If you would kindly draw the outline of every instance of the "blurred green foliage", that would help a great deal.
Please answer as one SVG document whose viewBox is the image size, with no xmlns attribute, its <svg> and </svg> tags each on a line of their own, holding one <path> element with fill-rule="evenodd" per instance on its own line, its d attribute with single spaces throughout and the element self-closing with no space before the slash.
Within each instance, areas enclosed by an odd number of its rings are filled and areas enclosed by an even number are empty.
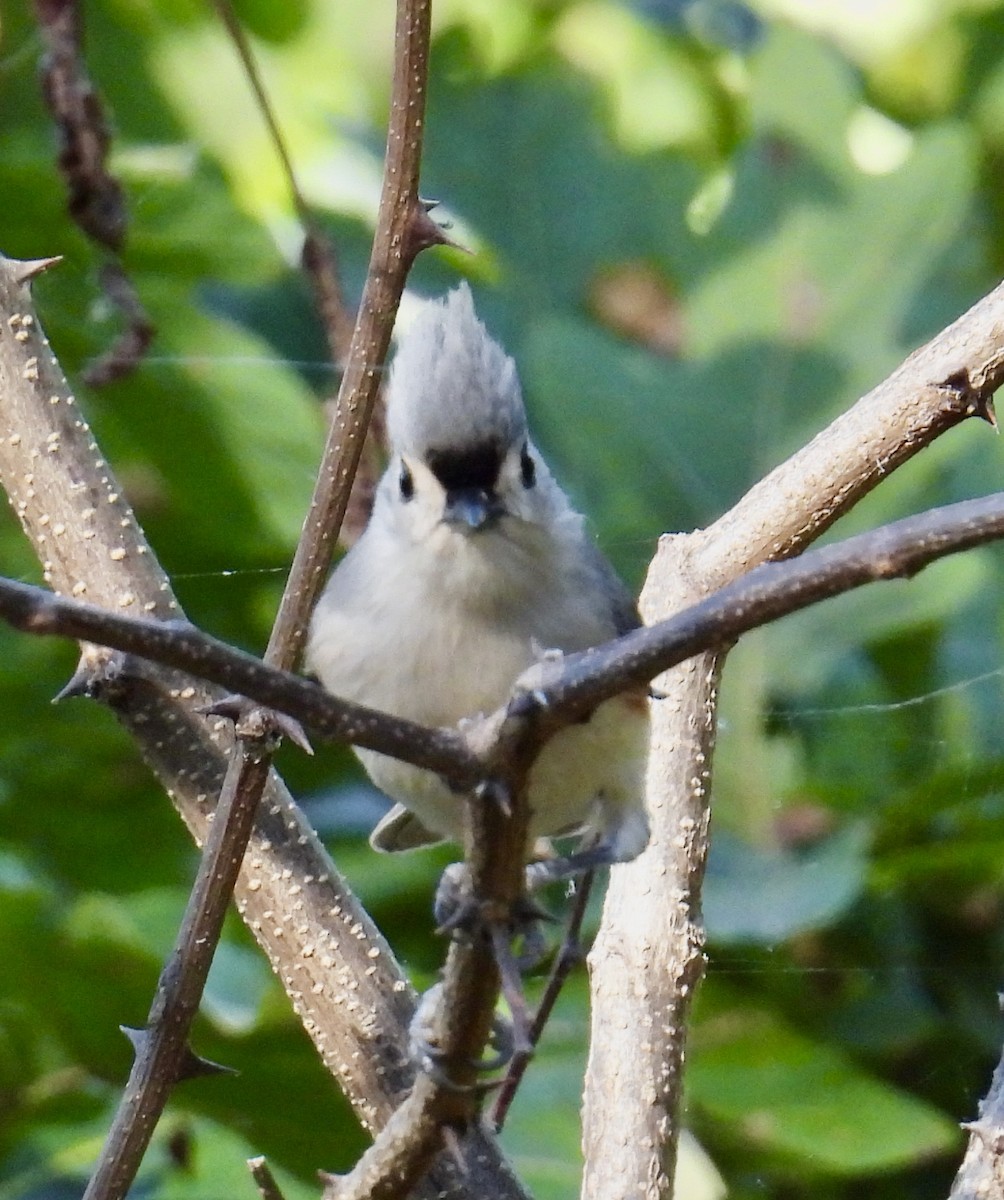
<svg viewBox="0 0 1004 1200">
<path fill-rule="evenodd" d="M 419 261 L 411 285 L 426 295 L 470 275 L 484 318 L 519 361 L 537 436 L 622 571 L 638 586 L 658 533 L 704 524 L 993 284 L 1004 260 L 1004 2 L 953 0 L 865 5 L 729 0 L 444 0 L 437 8 L 423 181 L 474 256 L 439 250 Z M 963 1143 L 955 1124 L 973 1115 L 1002 1043 L 1004 831 L 1001 554 L 991 548 L 809 611 L 744 640 L 726 669 L 716 783 L 717 844 L 708 876 L 711 971 L 698 999 L 689 1076 L 689 1120 L 736 1197 L 915 1200 L 945 1195 Z M 80 397 L 192 619 L 246 648 L 261 649 L 304 510 L 333 381 L 296 259 L 297 232 L 274 155 L 224 34 L 196 0 L 96 0 L 86 5 L 88 61 L 113 113 L 115 163 L 132 210 L 126 263 L 160 331 L 149 358 L 129 380 Z M 0 1200 L 49 1200 L 78 1194 L 129 1063 L 117 1024 L 141 1025 L 195 860 L 173 811 L 108 713 L 82 702 L 48 704 L 74 665 L 73 648 L 0 634 Z M 316 1194 L 313 1171 L 348 1167 L 364 1139 L 236 919 L 219 954 L 196 1033 L 196 1048 L 242 1073 L 180 1087 L 134 1194 L 181 1200 L 252 1193 L 241 1159 L 267 1153 L 291 1200 Z M 378 185 L 391 54 L 392 4 L 240 2 L 304 187 L 334 236 L 348 293 L 359 295 Z M 66 256 L 35 290 L 51 340 L 72 377 L 117 328 L 96 284 L 100 257 L 68 222 L 36 76 L 39 37 L 21 6 L 8 6 L 0 44 L 0 247 L 13 257 Z M 360 838 L 370 814 L 347 753 L 283 754 L 283 769 L 421 987 L 441 959 L 427 913 L 441 854 L 377 861 Z M 576 1188 L 586 985 L 571 983 L 515 1109 L 504 1141 L 540 1198 L 571 1196 Z M 837 535 L 997 487 L 1001 445 L 973 422 L 913 460 L 839 525 Z M 10 516 L 0 522 L 3 573 L 36 580 L 40 571 Z M 686 1195 L 710 1196 L 706 1166 Z"/>
</svg>

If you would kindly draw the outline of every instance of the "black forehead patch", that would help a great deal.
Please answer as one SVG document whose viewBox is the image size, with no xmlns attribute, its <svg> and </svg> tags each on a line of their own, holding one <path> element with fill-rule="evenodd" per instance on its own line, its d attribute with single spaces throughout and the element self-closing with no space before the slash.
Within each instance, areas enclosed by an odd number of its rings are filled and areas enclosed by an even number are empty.
<svg viewBox="0 0 1004 1200">
<path fill-rule="evenodd" d="M 425 456 L 427 464 L 447 492 L 465 488 L 476 488 L 493 489 L 497 483 L 503 455 L 497 444 L 489 442 L 462 448 L 430 449 Z"/>
</svg>

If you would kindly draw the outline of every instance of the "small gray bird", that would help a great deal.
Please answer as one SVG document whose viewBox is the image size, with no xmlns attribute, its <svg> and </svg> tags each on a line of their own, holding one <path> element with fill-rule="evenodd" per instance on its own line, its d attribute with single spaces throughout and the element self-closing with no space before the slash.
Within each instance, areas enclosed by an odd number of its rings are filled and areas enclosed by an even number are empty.
<svg viewBox="0 0 1004 1200">
<path fill-rule="evenodd" d="M 464 718 L 492 711 L 507 701 L 517 677 L 551 651 L 574 652 L 598 645 L 639 625 L 636 608 L 626 589 L 593 542 L 530 439 L 515 365 L 477 319 L 468 285 L 462 284 L 440 301 L 428 302 L 401 340 L 388 381 L 387 420 L 392 454 L 364 534 L 336 568 L 314 613 L 306 654 L 307 666 L 331 693 L 430 726 L 455 726 Z M 569 860 L 578 867 L 631 860 L 645 848 L 650 830 L 642 796 L 650 732 L 645 691 L 623 694 L 600 705 L 588 720 L 563 729 L 547 744 L 530 772 L 531 837 L 583 832 L 594 836 L 592 847 Z M 371 751 L 357 751 L 373 782 L 399 804 L 377 825 L 370 842 L 377 850 L 397 851 L 447 839 L 463 841 L 463 799 L 434 774 Z"/>
</svg>

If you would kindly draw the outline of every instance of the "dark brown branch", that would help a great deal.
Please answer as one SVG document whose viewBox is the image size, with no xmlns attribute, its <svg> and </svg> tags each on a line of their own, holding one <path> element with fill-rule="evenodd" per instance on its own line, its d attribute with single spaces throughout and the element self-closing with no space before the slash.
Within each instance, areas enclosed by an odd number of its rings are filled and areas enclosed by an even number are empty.
<svg viewBox="0 0 1004 1200">
<path fill-rule="evenodd" d="M 124 193 L 120 183 L 108 172 L 106 164 L 111 140 L 101 98 L 87 74 L 82 55 L 83 19 L 79 0 L 35 0 L 35 9 L 46 50 L 41 66 L 43 96 L 55 122 L 58 138 L 58 165 L 66 183 L 69 215 L 89 237 L 113 253 L 120 252 L 125 241 L 127 219 Z"/>
<path fill-rule="evenodd" d="M 223 791 L 171 961 L 161 975 L 157 996 L 125 1091 L 85 1200 L 119 1200 L 129 1187 L 177 1075 L 174 1064 L 186 1048 L 185 1038 L 194 1018 L 251 831 L 271 761 L 275 727 L 260 710 L 249 713 L 238 729 L 240 736 L 228 766 Z M 348 499 L 356 461 L 343 462 L 340 472 L 334 465 L 342 458 L 342 443 L 332 436 L 326 446 L 311 508 L 326 507 L 332 512 L 332 523 L 306 522 L 264 659 L 272 665 L 295 665 L 300 640 L 323 577 L 315 571 L 305 576 L 299 564 L 328 561 Z M 357 382 L 374 379 L 380 359 L 364 358 L 377 347 L 356 337 L 350 350 L 350 368 L 342 382 L 335 415 L 359 413 L 355 426 L 360 442 L 364 435 L 370 407 Z M 303 217 L 310 220 L 243 34 L 224 0 L 217 5 L 238 47 L 279 150 Z M 422 105 L 402 105 L 399 117 L 407 131 L 419 133 L 399 140 L 408 155 L 413 197 L 417 202 L 417 176 L 421 145 Z M 387 307 L 376 314 L 389 332 L 411 257 L 380 264 L 397 285 L 397 292 L 378 296 Z M 408 69 L 407 87 L 414 89 L 413 45 L 398 44 L 397 61 Z M 390 161 L 390 136 L 385 191 L 397 199 L 397 169 L 403 164 Z M 428 21 L 413 28 L 412 41 L 428 44 Z M 400 204 L 381 205 L 380 221 L 391 222 Z M 186 942 L 197 930 L 199 954 L 189 953 Z"/>
<path fill-rule="evenodd" d="M 322 467 L 304 526 L 317 534 L 300 540 L 269 646 L 268 660 L 290 669 L 298 663 L 305 637 L 307 620 L 323 584 L 349 497 L 344 480 L 354 478 L 380 381 L 380 366 L 386 357 L 395 317 L 407 274 L 422 245 L 417 244 L 416 230 L 431 224 L 420 203 L 418 186 L 424 124 L 431 0 L 399 0 L 395 39 L 395 60 L 383 185 L 373 248 L 347 365 L 326 444 Z"/>
<path fill-rule="evenodd" d="M 554 665 L 554 683 L 548 680 L 550 665 L 546 666 L 543 687 L 551 719 L 562 720 L 590 710 L 600 701 L 654 676 L 700 651 L 727 646 L 744 633 L 797 610 L 871 582 L 911 576 L 932 561 L 1004 537 L 1004 492 L 931 510 L 785 561 L 762 565 L 677 616 L 650 627 L 643 627 L 594 650 L 571 656 Z"/>
<path fill-rule="evenodd" d="M 145 1030 L 134 1040 L 135 1056 L 130 1076 L 106 1139 L 105 1148 L 85 1191 L 85 1200 L 126 1195 L 174 1084 L 182 1077 L 179 1068 L 188 1055 L 188 1034 L 198 1008 L 240 862 L 253 826 L 258 800 L 269 774 L 270 756 L 262 752 L 252 763 L 249 749 L 231 761 L 242 765 L 228 772 L 201 861 L 212 868 L 199 871 L 172 954 L 162 972 Z"/>
<path fill-rule="evenodd" d="M 258 1189 L 261 1200 L 285 1200 L 282 1192 L 272 1174 L 265 1157 L 256 1157 L 248 1160 L 249 1169 Z"/>
<path fill-rule="evenodd" d="M 490 1123 L 495 1132 L 500 1132 L 527 1068 L 532 1060 L 532 1051 L 537 1045 L 569 974 L 582 960 L 583 952 L 580 940 L 582 925 L 595 879 L 595 871 L 589 871 L 578 880 L 566 930 L 548 976 L 541 999 L 535 1012 L 529 1030 L 530 1051 L 522 1053 L 515 1053 L 507 1068 L 505 1076 L 491 1110 Z"/>
<path fill-rule="evenodd" d="M 377 1139 L 348 1176 L 328 1178 L 323 1200 L 401 1200 L 423 1179 L 437 1152 L 443 1147 L 445 1130 L 474 1130 L 482 1096 L 477 1063 L 491 1034 L 499 983 L 495 957 L 489 938 L 476 934 L 452 940 L 441 982 L 433 994 L 435 1000 L 421 1033 L 437 1050 L 437 1075 L 420 1073 L 410 1093 Z M 516 797 L 511 819 L 505 817 L 498 805 L 483 805 L 476 824 L 468 820 L 467 867 L 470 873 L 470 890 L 484 908 L 508 915 L 523 886 L 523 865 L 529 810 L 524 798 Z M 517 774 L 525 780 L 525 768 Z"/>
<path fill-rule="evenodd" d="M 732 643 L 744 633 L 796 611 L 871 582 L 909 577 L 933 561 L 1004 537 L 1004 492 L 928 511 L 805 554 L 789 562 L 766 564 L 670 619 L 632 632 L 590 651 L 544 662 L 534 669 L 534 697 L 528 697 L 517 682 L 518 715 L 512 715 L 507 706 L 473 725 L 472 742 L 485 743 L 485 730 L 499 735 L 478 755 L 457 731 L 428 728 L 334 698 L 308 679 L 275 669 L 183 622 L 160 622 L 115 614 L 15 581 L 0 578 L 0 617 L 25 633 L 74 638 L 145 658 L 240 693 L 261 704 L 285 712 L 322 737 L 364 746 L 440 773 L 465 788 L 471 788 L 516 751 L 531 759 L 554 733 L 614 695 L 634 687 L 698 653 Z M 510 769 L 499 765 L 503 779 Z"/>
<path fill-rule="evenodd" d="M 83 60 L 83 18 L 80 0 L 35 0 L 35 9 L 46 50 L 41 66 L 43 96 L 55 122 L 58 140 L 58 165 L 67 186 L 69 215 L 88 237 L 115 256 L 101 270 L 101 283 L 107 298 L 126 320 L 126 328 L 109 349 L 87 367 L 85 380 L 96 387 L 130 373 L 145 353 L 156 331 L 119 259 L 124 245 L 128 222 L 124 190 L 106 166 L 111 141 L 101 97 L 89 77 Z"/>
<path fill-rule="evenodd" d="M 333 697 L 311 679 L 267 666 L 262 660 L 209 636 L 185 621 L 159 621 L 121 615 L 106 609 L 73 601 L 20 582 L 1 580 L 0 585 L 0 616 L 24 632 L 61 635 L 139 656 L 182 671 L 268 707 L 287 713 L 324 739 L 351 743 L 398 757 L 456 779 L 462 785 L 476 780 L 480 765 L 454 730 L 435 730 Z M 92 686 L 99 692 L 104 685 L 99 677 Z"/>
</svg>

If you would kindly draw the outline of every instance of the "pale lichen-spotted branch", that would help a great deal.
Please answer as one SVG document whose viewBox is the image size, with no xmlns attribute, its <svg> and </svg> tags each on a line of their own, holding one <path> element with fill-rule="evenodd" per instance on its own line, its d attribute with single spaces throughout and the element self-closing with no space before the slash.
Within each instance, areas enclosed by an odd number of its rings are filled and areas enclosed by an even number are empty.
<svg viewBox="0 0 1004 1200">
<path fill-rule="evenodd" d="M 710 774 L 716 725 L 717 689 L 725 651 L 696 656 L 655 680 L 655 688 L 668 698 L 655 706 L 647 793 L 654 838 L 639 861 L 612 870 L 600 933 L 591 953 L 592 1030 L 584 1109 L 585 1172 L 582 1195 L 590 1200 L 605 1200 L 626 1179 L 638 1180 L 637 1197 L 662 1200 L 672 1195 L 687 1025 L 692 997 L 703 972 L 703 930 L 700 919 L 700 896 L 708 843 Z M 649 624 L 671 616 L 761 563 L 797 554 L 889 473 L 961 421 L 973 415 L 994 421 L 990 399 L 1004 377 L 1004 287 L 998 287 L 901 364 L 894 373 L 754 487 L 712 526 L 689 535 L 663 538 L 649 571 L 641 601 L 642 615 Z"/>
</svg>

